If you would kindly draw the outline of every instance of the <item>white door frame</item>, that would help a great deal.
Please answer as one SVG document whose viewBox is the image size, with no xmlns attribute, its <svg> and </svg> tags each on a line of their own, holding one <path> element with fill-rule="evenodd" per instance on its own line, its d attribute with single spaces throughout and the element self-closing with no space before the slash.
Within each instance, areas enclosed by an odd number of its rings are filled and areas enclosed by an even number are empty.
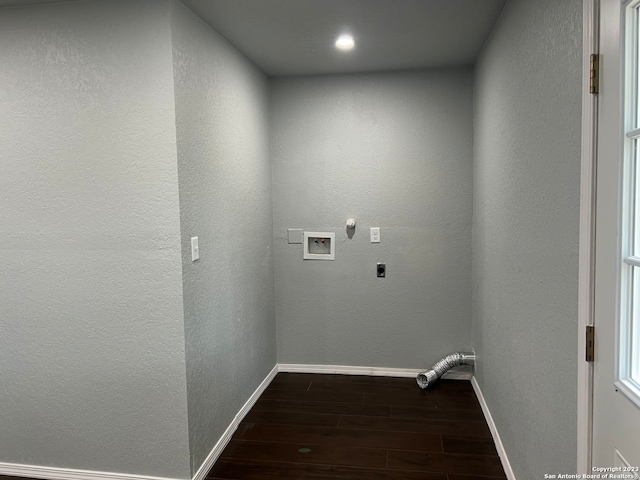
<svg viewBox="0 0 640 480">
<path fill-rule="evenodd" d="M 598 96 L 590 93 L 590 55 L 599 53 L 599 0 L 583 0 L 583 29 L 582 138 L 580 204 L 579 265 L 578 320 L 578 374 L 577 397 L 577 474 L 591 473 L 592 460 L 593 404 L 593 363 L 585 362 L 586 340 L 586 327 L 594 324 L 593 312 L 594 298 L 594 280 L 595 270 L 594 266 L 596 186 L 597 137 Z"/>
</svg>

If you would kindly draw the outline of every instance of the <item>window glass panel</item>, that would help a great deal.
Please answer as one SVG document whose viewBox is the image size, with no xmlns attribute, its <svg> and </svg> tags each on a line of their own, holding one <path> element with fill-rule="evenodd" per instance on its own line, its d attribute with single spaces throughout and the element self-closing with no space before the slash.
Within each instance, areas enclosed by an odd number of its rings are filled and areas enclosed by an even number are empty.
<svg viewBox="0 0 640 480">
<path fill-rule="evenodd" d="M 630 290 L 631 296 L 630 320 L 626 326 L 622 326 L 621 333 L 626 341 L 626 345 L 621 345 L 621 352 L 627 359 L 620 359 L 627 365 L 621 365 L 621 372 L 624 376 L 634 378 L 634 369 L 637 373 L 637 368 L 635 368 L 639 358 L 637 344 L 637 334 L 640 316 L 640 268 L 636 267 L 632 267 L 632 284 Z"/>
<path fill-rule="evenodd" d="M 636 314 L 631 328 L 631 334 L 632 342 L 630 346 L 630 377 L 640 388 L 640 323 Z"/>
<path fill-rule="evenodd" d="M 640 169 L 638 163 L 638 139 L 632 140 L 627 140 L 628 144 L 627 148 L 629 149 L 628 157 L 629 167 L 626 173 L 629 177 L 627 185 L 628 190 L 626 203 L 629 209 L 627 218 L 632 222 L 629 226 L 628 233 L 629 248 L 623 248 L 623 256 L 640 256 Z"/>
<path fill-rule="evenodd" d="M 640 62 L 637 61 L 638 56 L 638 52 L 640 52 L 640 36 L 638 33 L 638 27 L 640 24 L 640 7 L 636 7 L 632 15 L 632 29 L 630 45 L 632 46 L 632 50 L 629 61 L 632 64 L 628 66 L 632 72 L 632 77 L 630 80 L 634 88 L 631 89 L 633 97 L 629 99 L 632 111 L 628 113 L 632 114 L 628 118 L 634 119 L 630 123 L 629 129 L 632 130 L 640 128 L 640 96 L 637 88 L 640 75 Z"/>
<path fill-rule="evenodd" d="M 627 139 L 627 133 L 640 128 L 640 97 L 639 93 L 640 65 L 639 57 L 640 43 L 639 27 L 640 23 L 640 9 L 637 3 L 627 9 L 627 33 L 625 43 L 625 97 L 624 101 L 625 111 L 624 150 L 624 169 L 622 207 L 622 225 L 621 246 L 622 260 L 628 256 L 640 257 L 640 139 Z M 619 350 L 618 367 L 619 379 L 632 391 L 634 396 L 640 397 L 640 267 L 630 265 L 622 262 L 621 267 L 619 334 L 618 342 Z"/>
</svg>

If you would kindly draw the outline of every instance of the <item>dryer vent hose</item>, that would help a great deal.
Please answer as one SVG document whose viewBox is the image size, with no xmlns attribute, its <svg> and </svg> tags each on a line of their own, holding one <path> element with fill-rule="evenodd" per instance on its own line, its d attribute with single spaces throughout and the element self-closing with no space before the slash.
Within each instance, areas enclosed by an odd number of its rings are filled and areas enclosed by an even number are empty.
<svg viewBox="0 0 640 480">
<path fill-rule="evenodd" d="M 461 365 L 469 365 L 473 366 L 475 363 L 475 354 L 471 353 L 453 353 L 444 357 L 434 364 L 432 368 L 424 372 L 419 373 L 417 377 L 417 383 L 421 389 L 426 389 L 437 380 L 445 373 L 453 367 Z"/>
</svg>

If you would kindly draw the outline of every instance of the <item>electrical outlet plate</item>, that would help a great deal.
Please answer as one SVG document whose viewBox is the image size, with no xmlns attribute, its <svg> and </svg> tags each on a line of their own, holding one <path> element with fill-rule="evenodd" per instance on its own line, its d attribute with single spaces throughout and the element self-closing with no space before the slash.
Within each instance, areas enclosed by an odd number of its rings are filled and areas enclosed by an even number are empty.
<svg viewBox="0 0 640 480">
<path fill-rule="evenodd" d="M 380 243 L 380 227 L 371 227 L 370 230 L 371 243 Z"/>
</svg>

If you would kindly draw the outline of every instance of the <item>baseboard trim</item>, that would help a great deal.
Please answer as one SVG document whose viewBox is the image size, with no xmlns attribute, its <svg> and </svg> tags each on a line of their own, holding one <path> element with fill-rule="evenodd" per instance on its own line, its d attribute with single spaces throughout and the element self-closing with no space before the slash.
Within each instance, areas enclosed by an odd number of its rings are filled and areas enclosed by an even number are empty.
<svg viewBox="0 0 640 480">
<path fill-rule="evenodd" d="M 382 367 L 349 366 L 337 365 L 290 364 L 289 364 L 277 364 L 278 372 L 297 373 L 338 374 L 349 375 L 357 375 L 380 376 L 413 378 L 426 369 L 409 369 Z M 443 378 L 459 380 L 472 380 L 472 372 L 458 371 L 451 370 L 444 375 Z"/>
<path fill-rule="evenodd" d="M 495 423 L 490 412 L 487 404 L 476 378 L 472 377 L 471 383 L 478 399 L 494 440 L 495 445 L 505 473 L 508 480 L 516 480 L 513 470 L 511 466 Z"/>
<path fill-rule="evenodd" d="M 240 423 L 254 405 L 258 399 L 279 371 L 277 363 L 239 411 L 236 415 L 231 423 L 215 445 L 212 450 L 193 477 L 193 480 L 204 480 L 207 474 L 228 444 Z"/>
<path fill-rule="evenodd" d="M 110 472 L 92 471 L 29 465 L 5 463 L 0 463 L 0 475 L 43 479 L 50 480 L 178 480 L 172 478 L 125 474 Z"/>
<path fill-rule="evenodd" d="M 114 473 L 114 472 L 89 471 L 83 470 L 5 463 L 0 463 L 0 475 L 34 478 L 50 480 L 179 480 L 173 478 Z M 236 415 L 231 423 L 214 447 L 194 476 L 192 480 L 204 480 L 207 474 L 226 446 L 242 420 L 250 410 L 278 372 L 277 364 L 269 373 Z"/>
</svg>

